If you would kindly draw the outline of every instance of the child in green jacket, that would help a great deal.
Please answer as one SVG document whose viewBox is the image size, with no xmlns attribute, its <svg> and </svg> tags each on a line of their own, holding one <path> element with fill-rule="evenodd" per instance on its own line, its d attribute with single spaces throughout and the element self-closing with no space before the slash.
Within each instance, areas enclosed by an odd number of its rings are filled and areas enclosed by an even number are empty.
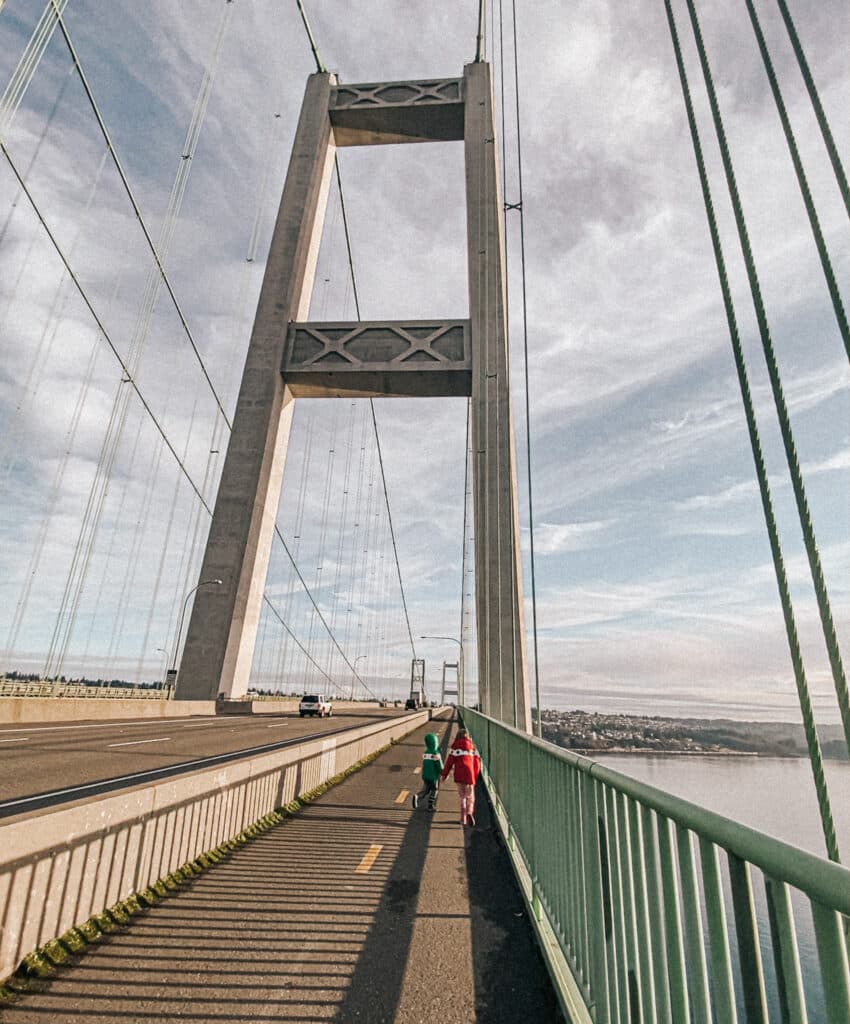
<svg viewBox="0 0 850 1024">
<path fill-rule="evenodd" d="M 417 808 L 421 799 L 428 797 L 428 810 L 435 810 L 438 793 L 439 780 L 443 767 L 443 762 L 438 747 L 438 737 L 432 733 L 425 735 L 425 751 L 422 764 L 421 775 L 423 782 L 423 788 L 412 796 L 412 807 Z"/>
</svg>

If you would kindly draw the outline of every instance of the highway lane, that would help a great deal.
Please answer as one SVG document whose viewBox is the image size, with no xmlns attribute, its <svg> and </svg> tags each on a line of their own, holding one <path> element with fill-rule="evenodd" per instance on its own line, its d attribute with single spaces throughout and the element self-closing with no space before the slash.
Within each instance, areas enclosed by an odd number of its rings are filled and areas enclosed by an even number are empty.
<svg viewBox="0 0 850 1024">
<path fill-rule="evenodd" d="M 36 985 L 2 1011 L 5 1024 L 168 1022 L 351 1022 L 420 1021 L 554 1024 L 562 1018 L 484 793 L 479 789 L 476 829 L 460 827 L 458 798 L 453 784 L 443 788 L 435 812 L 410 807 L 410 793 L 419 787 L 425 732 L 436 731 L 446 751 L 453 725 L 445 720 L 429 723 L 312 803 L 286 825 L 263 834 L 149 912 L 140 915 L 45 982 Z"/>
<path fill-rule="evenodd" d="M 399 709 L 363 708 L 335 712 L 331 719 L 300 718 L 297 713 L 123 721 L 51 723 L 0 727 L 0 817 L 34 808 L 2 805 L 21 798 L 59 792 L 71 787 L 121 778 L 121 785 L 133 785 L 162 776 L 162 773 L 133 781 L 125 777 L 213 757 L 248 751 L 350 728 L 402 714 Z M 94 795 L 98 790 L 94 787 L 79 794 L 80 798 Z"/>
</svg>

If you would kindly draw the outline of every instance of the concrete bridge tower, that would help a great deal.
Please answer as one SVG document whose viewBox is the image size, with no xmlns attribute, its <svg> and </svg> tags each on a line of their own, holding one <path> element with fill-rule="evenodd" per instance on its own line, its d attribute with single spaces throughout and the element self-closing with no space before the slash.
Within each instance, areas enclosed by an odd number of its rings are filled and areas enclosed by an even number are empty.
<svg viewBox="0 0 850 1024">
<path fill-rule="evenodd" d="M 340 86 L 332 74 L 316 73 L 308 81 L 260 296 L 200 579 L 221 579 L 224 585 L 197 590 L 175 692 L 180 699 L 210 699 L 220 692 L 236 698 L 247 690 L 283 475 L 294 402 L 297 397 L 471 396 L 476 602 L 480 699 L 484 712 L 529 732 L 530 712 L 526 668 L 514 444 L 510 400 L 503 216 L 490 65 L 477 61 L 465 67 L 463 78 Z M 465 144 L 469 307 L 468 320 L 314 323 L 306 322 L 336 147 L 454 140 Z"/>
</svg>

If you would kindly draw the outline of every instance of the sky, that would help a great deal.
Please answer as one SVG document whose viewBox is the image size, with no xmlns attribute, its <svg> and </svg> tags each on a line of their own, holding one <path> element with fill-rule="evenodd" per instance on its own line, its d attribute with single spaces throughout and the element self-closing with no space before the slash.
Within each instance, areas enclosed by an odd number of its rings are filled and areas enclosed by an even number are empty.
<svg viewBox="0 0 850 1024">
<path fill-rule="evenodd" d="M 517 23 L 540 690 L 543 707 L 798 720 L 794 683 L 733 359 L 663 3 L 520 2 Z M 181 606 L 196 581 L 208 518 L 67 277 L 5 159 L 0 176 L 0 668 L 154 680 L 174 658 Z M 315 68 L 295 3 L 266 0 L 98 3 L 69 0 L 64 19 L 145 223 L 158 248 L 186 323 L 226 411 L 231 416 L 305 80 Z M 420 635 L 461 637 L 463 579 L 465 400 L 384 400 L 375 403 L 410 630 L 404 618 L 367 404 L 299 400 L 277 522 L 347 660 L 330 644 L 279 543 L 274 545 L 265 594 L 316 663 L 306 661 L 267 604 L 259 630 L 254 684 L 347 690 L 353 663 L 372 690 L 402 695 L 408 678 L 412 637 L 432 690 L 457 646 Z M 191 480 L 211 507 L 228 438 L 174 304 L 151 270 L 151 255 L 60 34 L 55 30 L 21 96 L 14 70 L 46 6 L 43 0 L 8 0 L 0 8 L 0 137 Z M 850 384 L 848 363 L 751 25 L 743 2 L 698 3 L 845 663 L 850 657 Z M 462 145 L 447 144 L 340 151 L 339 159 L 363 319 L 462 317 L 468 315 Z M 836 702 L 756 324 L 684 1 L 674 2 L 730 277 L 810 684 L 819 721 L 836 721 Z M 312 0 L 306 4 L 322 60 L 345 83 L 457 76 L 474 55 L 477 3 Z M 850 301 L 850 229 L 816 121 L 774 0 L 756 1 L 845 305 Z M 842 0 L 791 0 L 790 5 L 844 164 L 850 152 L 850 77 L 845 50 L 850 11 Z M 529 630 L 531 621 L 519 214 L 507 216 L 512 370 Z M 311 312 L 314 320 L 355 319 L 338 196 L 330 196 Z M 511 9 L 494 2 L 486 41 L 504 111 L 505 199 L 519 201 Z M 467 613 L 467 676 L 477 675 Z"/>
</svg>

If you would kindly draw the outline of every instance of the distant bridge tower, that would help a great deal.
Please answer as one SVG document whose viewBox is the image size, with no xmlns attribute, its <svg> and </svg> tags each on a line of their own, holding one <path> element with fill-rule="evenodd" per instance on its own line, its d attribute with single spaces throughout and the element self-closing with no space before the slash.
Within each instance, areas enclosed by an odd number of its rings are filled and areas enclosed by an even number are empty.
<svg viewBox="0 0 850 1024">
<path fill-rule="evenodd" d="M 463 78 L 339 86 L 333 74 L 315 73 L 308 81 L 271 246 L 200 578 L 224 580 L 222 587 L 201 588 L 196 595 L 175 693 L 180 699 L 210 699 L 220 691 L 234 698 L 247 690 L 284 468 L 294 402 L 296 397 L 471 396 L 476 598 L 480 698 L 483 711 L 525 730 L 530 729 L 512 419 L 510 407 L 503 218 L 490 65 L 480 61 L 465 67 Z M 465 144 L 469 293 L 469 319 L 406 322 L 306 323 L 336 147 L 455 140 Z"/>
<path fill-rule="evenodd" d="M 444 706 L 448 703 L 456 703 L 459 699 L 460 689 L 460 677 L 459 662 L 448 662 L 444 661 L 442 667 L 442 679 L 440 704 Z"/>
</svg>

